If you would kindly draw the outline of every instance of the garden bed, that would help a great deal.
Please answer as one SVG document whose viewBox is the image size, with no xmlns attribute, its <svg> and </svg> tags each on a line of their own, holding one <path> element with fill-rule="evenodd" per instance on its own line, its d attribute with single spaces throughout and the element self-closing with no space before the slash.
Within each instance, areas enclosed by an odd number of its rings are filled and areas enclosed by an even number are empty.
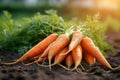
<svg viewBox="0 0 120 80">
<path fill-rule="evenodd" d="M 83 73 L 77 73 L 76 71 L 70 72 L 72 71 L 67 71 L 62 68 L 58 66 L 54 66 L 52 67 L 52 71 L 48 70 L 50 69 L 48 68 L 41 67 L 35 64 L 28 66 L 22 65 L 22 63 L 21 63 L 14 65 L 10 66 L 0 65 L 0 80 L 119 80 L 120 78 L 120 69 L 115 71 L 109 70 L 105 68 L 98 63 L 91 67 L 87 65 L 84 63 L 82 63 L 83 65 L 87 70 L 87 72 Z M 107 59 L 113 67 L 120 65 L 120 36 L 120 32 L 108 32 L 106 33 L 108 37 L 107 38 L 107 42 L 112 45 L 115 49 L 115 51 L 114 52 L 110 51 L 107 51 L 108 56 Z M 9 62 L 14 60 L 20 57 L 21 56 L 17 55 L 15 51 L 10 51 L 0 50 L 0 59 L 5 62 Z"/>
</svg>

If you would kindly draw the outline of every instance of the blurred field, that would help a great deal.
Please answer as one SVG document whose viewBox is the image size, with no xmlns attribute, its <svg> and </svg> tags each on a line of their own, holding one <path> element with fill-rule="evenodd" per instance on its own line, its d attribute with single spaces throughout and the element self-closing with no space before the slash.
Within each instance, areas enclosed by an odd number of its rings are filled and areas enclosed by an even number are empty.
<svg viewBox="0 0 120 80">
<path fill-rule="evenodd" d="M 0 3 L 0 15 L 4 9 L 5 10 L 9 11 L 12 15 L 12 18 L 17 22 L 18 20 L 19 24 L 21 21 L 19 19 L 26 17 L 30 17 L 34 15 L 35 13 L 39 12 L 43 14 L 45 13 L 45 10 L 53 9 L 57 11 L 57 14 L 61 16 L 66 20 L 72 20 L 70 19 L 76 20 L 83 19 L 88 15 L 94 15 L 98 13 L 100 14 L 100 21 L 102 21 L 105 25 L 110 27 L 113 30 L 118 30 L 120 26 L 119 24 L 120 18 L 120 4 L 119 6 L 120 1 L 118 0 L 106 0 L 108 1 L 100 0 L 69 0 L 43 0 L 45 1 L 41 0 L 1 0 Z"/>
</svg>

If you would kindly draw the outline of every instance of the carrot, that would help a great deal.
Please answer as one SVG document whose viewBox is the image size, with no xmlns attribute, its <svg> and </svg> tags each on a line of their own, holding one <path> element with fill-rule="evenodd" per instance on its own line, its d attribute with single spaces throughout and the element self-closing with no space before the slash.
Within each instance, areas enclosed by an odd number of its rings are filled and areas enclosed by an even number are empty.
<svg viewBox="0 0 120 80">
<path fill-rule="evenodd" d="M 66 64 L 69 69 L 73 64 L 74 62 L 73 63 L 73 58 L 71 53 L 69 53 L 66 58 L 65 61 Z"/>
<path fill-rule="evenodd" d="M 68 54 L 67 55 L 65 59 L 65 64 L 68 66 L 66 67 L 61 64 L 58 65 L 66 70 L 72 70 L 70 68 L 73 64 L 74 63 L 73 60 L 71 52 Z"/>
<path fill-rule="evenodd" d="M 54 63 L 50 65 L 53 66 L 57 64 L 60 64 L 65 58 L 67 55 L 61 55 L 67 52 L 68 48 L 69 47 L 66 47 L 60 51 L 55 57 L 54 59 Z M 50 66 L 44 65 L 41 66 L 45 67 L 49 67 Z"/>
<path fill-rule="evenodd" d="M 42 54 L 45 49 L 53 42 L 57 39 L 58 35 L 55 33 L 52 34 L 47 37 L 42 41 L 40 42 L 28 51 L 21 57 L 14 62 L 7 63 L 3 63 L 1 64 L 9 65 L 16 64 L 20 62 L 22 62 L 29 59 L 39 55 Z"/>
<path fill-rule="evenodd" d="M 64 60 L 67 55 L 61 55 L 67 52 L 68 48 L 69 47 L 66 47 L 60 51 L 55 57 L 54 59 L 54 63 L 50 65 L 52 66 L 58 64 L 59 64 Z M 50 67 L 48 66 L 43 66 L 46 67 Z"/>
<path fill-rule="evenodd" d="M 31 63 L 26 64 L 26 65 L 30 65 L 35 63 L 39 63 L 42 62 L 45 57 L 47 57 L 47 56 L 49 52 L 50 48 L 54 42 L 52 42 L 44 51 L 38 58 L 38 59 L 34 61 Z"/>
<path fill-rule="evenodd" d="M 62 50 L 61 50 L 59 54 L 55 56 L 53 65 L 59 64 L 64 60 L 67 55 L 61 55 L 67 52 L 68 51 L 68 47 L 66 47 Z"/>
<path fill-rule="evenodd" d="M 81 45 L 77 45 L 72 51 L 72 54 L 73 60 L 75 64 L 74 68 L 71 70 L 77 70 L 75 71 L 79 72 L 78 69 L 79 64 L 82 68 L 83 69 L 84 69 L 81 64 L 82 58 L 82 49 Z"/>
<path fill-rule="evenodd" d="M 93 66 L 96 62 L 96 58 L 88 52 L 86 51 L 84 51 L 84 55 L 83 53 L 84 57 L 84 59 L 87 64 L 91 66 Z"/>
<path fill-rule="evenodd" d="M 69 45 L 69 49 L 66 54 L 73 50 L 81 41 L 82 39 L 82 33 L 79 31 L 74 31 L 72 37 L 71 41 Z"/>
<path fill-rule="evenodd" d="M 64 48 L 68 45 L 70 41 L 68 36 L 65 34 L 61 34 L 61 36 L 60 34 L 54 43 L 51 47 L 48 54 L 49 66 L 50 71 L 51 69 L 51 61 L 53 57 L 57 54 Z"/>
<path fill-rule="evenodd" d="M 120 67 L 120 66 L 116 67 L 117 68 L 112 68 L 108 61 L 107 61 L 98 48 L 96 47 L 91 38 L 87 37 L 86 37 L 82 39 L 82 44 L 83 48 L 96 58 L 97 61 L 107 68 L 113 70 L 119 69 Z"/>
</svg>

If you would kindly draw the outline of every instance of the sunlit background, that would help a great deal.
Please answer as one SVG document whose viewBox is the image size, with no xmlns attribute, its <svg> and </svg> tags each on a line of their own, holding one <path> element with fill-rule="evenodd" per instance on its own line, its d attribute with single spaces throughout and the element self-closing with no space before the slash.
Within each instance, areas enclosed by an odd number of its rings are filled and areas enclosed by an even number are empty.
<svg viewBox="0 0 120 80">
<path fill-rule="evenodd" d="M 53 9 L 57 10 L 57 14 L 61 16 L 65 19 L 67 20 L 76 18 L 79 19 L 85 19 L 83 18 L 87 15 L 94 15 L 98 13 L 99 13 L 101 17 L 101 21 L 104 21 L 110 23 L 109 25 L 117 26 L 120 27 L 118 24 L 120 19 L 120 0 L 0 0 L 0 12 L 1 14 L 3 10 L 6 10 L 10 12 L 11 14 L 12 12 L 12 17 L 17 20 L 19 20 L 19 18 L 25 17 L 29 17 L 36 13 L 37 12 L 43 13 L 44 15 L 45 10 Z"/>
<path fill-rule="evenodd" d="M 53 33 L 53 31 L 58 31 L 58 29 L 57 30 L 53 30 L 53 27 L 56 28 L 54 29 L 61 27 L 59 26 L 63 26 L 65 27 L 59 30 L 64 30 L 71 26 L 71 25 L 77 28 L 78 27 L 85 30 L 80 30 L 83 31 L 83 34 L 93 38 L 94 39 L 96 39 L 96 43 L 98 40 L 98 46 L 100 45 L 101 50 L 105 50 L 105 44 L 102 40 L 105 36 L 103 38 L 104 33 L 111 32 L 120 32 L 120 0 L 0 0 L 0 44 L 3 40 L 3 44 L 2 44 L 4 48 L 8 47 L 9 48 L 7 49 L 12 48 L 20 53 L 23 53 L 29 49 L 29 48 L 40 40 L 38 37 L 41 33 L 42 35 L 40 36 L 51 34 L 49 33 Z M 9 43 L 10 47 L 6 45 L 7 41 Z M 16 47 L 15 45 L 18 44 L 20 44 L 20 46 Z M 42 31 L 39 31 L 39 26 Z M 48 25 L 46 29 L 44 26 Z M 24 38 L 22 34 L 22 32 L 24 34 Z M 12 42 L 16 42 L 16 44 L 14 43 L 10 43 Z M 97 36 L 94 35 L 94 31 L 95 33 Z M 54 14 L 52 15 L 47 15 L 49 14 Z M 45 16 L 46 14 L 47 18 L 43 16 Z M 52 25 L 55 24 L 54 26 L 50 26 L 51 25 Z M 107 46 L 106 48 L 108 49 L 109 47 Z M 61 22 L 65 22 L 64 24 Z M 41 28 L 41 24 L 42 26 L 43 28 Z M 48 21 L 48 22 L 46 21 L 47 19 Z M 21 34 L 21 35 L 19 34 L 20 32 Z M 35 40 L 35 41 L 32 40 L 36 39 Z M 30 42 L 34 41 L 33 42 L 33 43 Z M 4 44 L 5 41 L 5 46 Z M 12 45 L 13 47 L 10 46 Z M 96 29 L 96 33 L 95 31 Z M 26 32 L 26 36 L 25 34 Z"/>
</svg>

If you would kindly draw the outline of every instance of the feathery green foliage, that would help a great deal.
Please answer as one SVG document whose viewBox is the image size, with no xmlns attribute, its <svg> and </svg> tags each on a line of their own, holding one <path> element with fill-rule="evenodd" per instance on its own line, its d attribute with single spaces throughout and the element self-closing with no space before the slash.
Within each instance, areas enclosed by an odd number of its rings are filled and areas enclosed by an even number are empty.
<svg viewBox="0 0 120 80">
<path fill-rule="evenodd" d="M 106 38 L 107 36 L 105 34 L 106 29 L 107 31 L 107 27 L 106 27 L 104 23 L 103 25 L 103 23 L 99 21 L 100 17 L 100 16 L 101 15 L 97 14 L 94 16 L 87 16 L 85 20 L 86 21 L 80 21 L 79 25 L 80 24 L 79 26 L 81 27 L 81 31 L 82 31 L 84 35 L 89 37 L 92 38 L 92 39 L 96 45 L 97 46 L 98 46 L 101 51 L 104 55 L 106 55 L 104 51 L 107 50 L 114 50 L 112 46 L 111 46 L 106 42 Z"/>
<path fill-rule="evenodd" d="M 87 16 L 85 20 L 73 21 L 64 21 L 61 17 L 57 15 L 56 11 L 52 10 L 46 11 L 46 14 L 43 15 L 43 14 L 38 13 L 33 16 L 34 17 L 29 18 L 21 19 L 23 24 L 19 25 L 15 23 L 14 22 L 11 17 L 13 16 L 9 13 L 10 12 L 4 11 L 2 16 L 0 16 L 0 36 L 0 49 L 7 49 L 16 50 L 20 53 L 22 54 L 26 52 L 29 49 L 40 41 L 44 39 L 47 36 L 52 33 L 59 33 L 57 34 L 65 33 L 65 31 L 69 29 L 71 26 L 75 29 L 78 29 L 83 32 L 84 36 L 88 36 L 93 39 L 93 40 L 98 47 L 99 47 L 102 52 L 106 51 L 104 50 L 112 49 L 110 45 L 106 43 L 105 38 L 106 40 L 106 37 L 104 33 L 106 29 L 106 27 L 100 22 L 99 21 L 99 17 L 98 15 L 92 16 Z"/>
</svg>

